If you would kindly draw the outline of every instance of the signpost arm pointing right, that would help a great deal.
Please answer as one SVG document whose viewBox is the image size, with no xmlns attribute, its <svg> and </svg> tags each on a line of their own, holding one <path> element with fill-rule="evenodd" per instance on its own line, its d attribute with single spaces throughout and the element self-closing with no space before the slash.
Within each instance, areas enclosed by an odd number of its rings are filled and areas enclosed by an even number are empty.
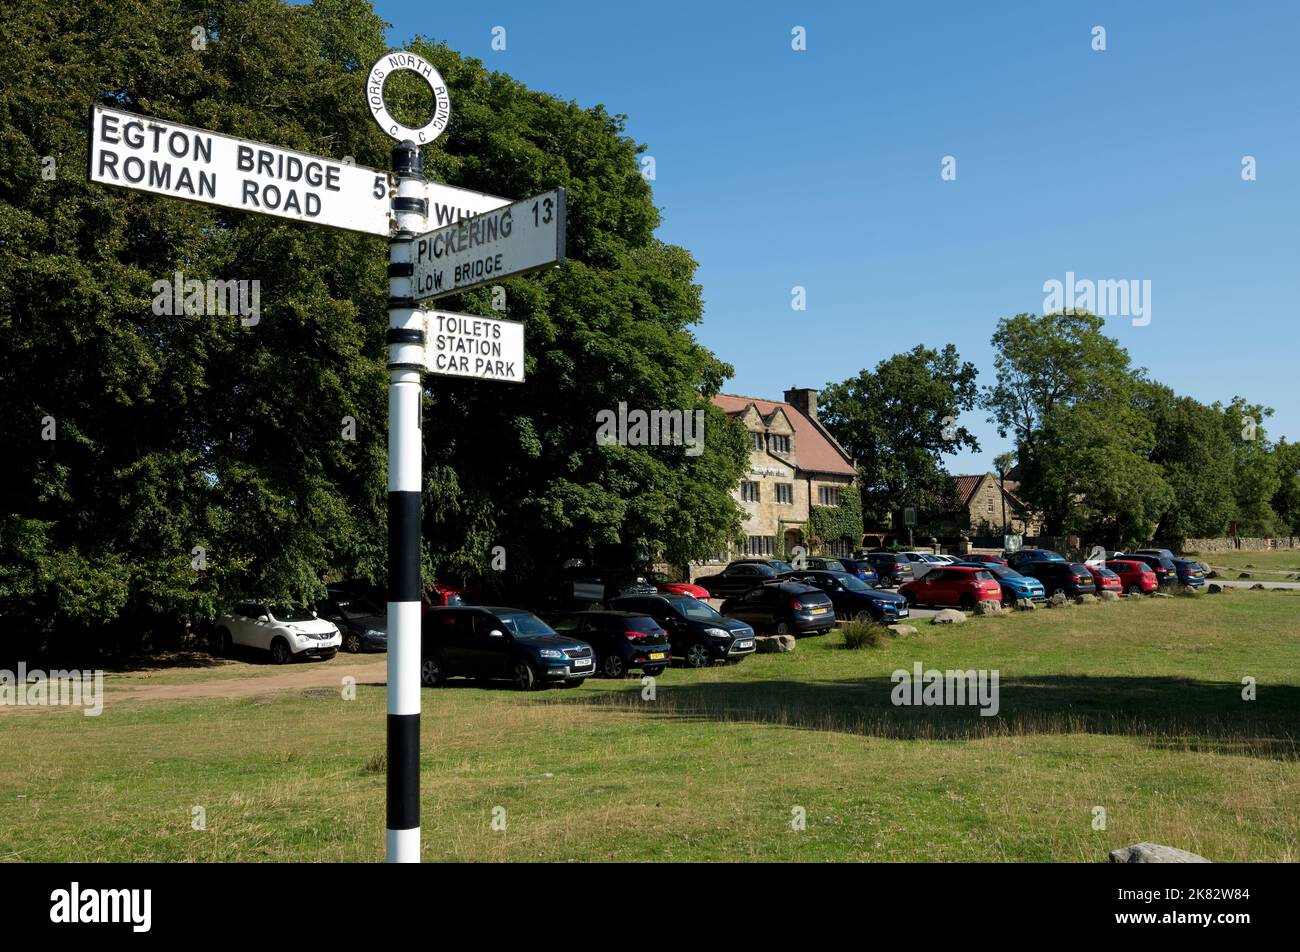
<svg viewBox="0 0 1300 952">
<path fill-rule="evenodd" d="M 425 230 L 427 219 L 427 189 L 419 147 L 408 139 L 393 149 L 393 167 L 397 185 L 392 207 L 397 227 L 390 239 L 388 361 L 389 377 L 388 510 L 387 802 L 386 857 L 388 862 L 420 862 L 419 790 L 421 623 L 422 591 L 420 573 L 422 451 L 421 416 L 424 357 L 423 317 L 412 297 L 413 239 Z"/>
</svg>

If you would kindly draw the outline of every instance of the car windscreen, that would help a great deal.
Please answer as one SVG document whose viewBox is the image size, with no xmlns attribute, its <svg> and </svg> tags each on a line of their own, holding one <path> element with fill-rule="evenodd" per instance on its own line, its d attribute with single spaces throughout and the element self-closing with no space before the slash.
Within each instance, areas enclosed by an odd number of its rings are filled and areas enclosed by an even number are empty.
<svg viewBox="0 0 1300 952">
<path fill-rule="evenodd" d="M 1025 577 L 1023 574 L 1009 567 L 997 566 L 990 566 L 988 570 L 996 577 L 1000 579 L 1012 579 Z"/>
<path fill-rule="evenodd" d="M 554 635 L 555 631 L 538 617 L 528 612 L 519 611 L 517 612 L 498 612 L 497 616 L 509 631 L 513 635 L 520 637 L 545 636 Z"/>
<path fill-rule="evenodd" d="M 368 600 L 359 598 L 335 598 L 334 603 L 343 614 L 345 618 L 354 619 L 383 615 L 385 613 Z"/>
<path fill-rule="evenodd" d="M 646 616 L 631 616 L 621 619 L 621 621 L 627 630 L 649 633 L 657 633 L 661 630 L 659 624 L 653 618 Z"/>
<path fill-rule="evenodd" d="M 720 613 L 704 602 L 694 598 L 685 598 L 672 601 L 676 611 L 690 620 L 699 621 L 708 621 L 715 620 L 721 617 Z"/>
<path fill-rule="evenodd" d="M 994 580 L 993 574 L 987 570 L 978 570 L 973 573 L 975 579 L 982 581 L 989 581 Z"/>
<path fill-rule="evenodd" d="M 843 585 L 846 590 L 856 592 L 872 592 L 876 591 L 871 586 L 855 575 L 845 574 L 846 575 L 836 577 L 836 581 Z"/>
<path fill-rule="evenodd" d="M 846 572 L 847 570 L 843 563 L 837 560 L 824 560 L 824 569 L 828 571 L 842 572 Z"/>
<path fill-rule="evenodd" d="M 274 604 L 270 609 L 271 616 L 278 621 L 293 623 L 311 621 L 316 617 L 307 609 Z"/>
<path fill-rule="evenodd" d="M 779 560 L 772 560 L 767 563 L 770 568 L 774 569 L 774 574 L 785 573 L 794 571 L 793 566 L 787 562 Z"/>
</svg>

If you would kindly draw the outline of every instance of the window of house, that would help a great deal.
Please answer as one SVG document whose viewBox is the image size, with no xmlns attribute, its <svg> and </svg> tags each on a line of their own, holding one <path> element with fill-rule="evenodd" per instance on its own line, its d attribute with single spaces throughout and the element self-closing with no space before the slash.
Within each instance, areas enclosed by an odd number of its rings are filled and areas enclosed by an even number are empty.
<svg viewBox="0 0 1300 952">
<path fill-rule="evenodd" d="M 833 541 L 830 546 L 832 554 L 838 558 L 849 558 L 853 549 L 852 541 L 848 539 L 839 539 Z"/>
<path fill-rule="evenodd" d="M 987 502 L 987 512 L 992 513 L 994 512 L 994 501 L 991 496 Z"/>
<path fill-rule="evenodd" d="M 775 503 L 789 505 L 793 503 L 793 485 L 785 483 L 777 483 L 775 486 Z"/>
<path fill-rule="evenodd" d="M 840 491 L 839 487 L 829 486 L 818 487 L 818 504 L 824 506 L 839 506 L 840 502 Z"/>
<path fill-rule="evenodd" d="M 746 557 L 772 557 L 775 547 L 775 536 L 749 536 L 746 541 L 745 552 Z"/>
<path fill-rule="evenodd" d="M 790 450 L 790 445 L 789 436 L 780 434 L 771 434 L 769 437 L 770 444 L 770 449 L 772 453 L 788 454 Z"/>
<path fill-rule="evenodd" d="M 761 432 L 753 431 L 748 431 L 751 439 L 751 448 L 754 450 L 761 450 L 763 447 L 763 436 Z"/>
<path fill-rule="evenodd" d="M 745 502 L 760 502 L 760 484 L 756 481 L 744 481 L 741 485 L 741 499 Z"/>
</svg>

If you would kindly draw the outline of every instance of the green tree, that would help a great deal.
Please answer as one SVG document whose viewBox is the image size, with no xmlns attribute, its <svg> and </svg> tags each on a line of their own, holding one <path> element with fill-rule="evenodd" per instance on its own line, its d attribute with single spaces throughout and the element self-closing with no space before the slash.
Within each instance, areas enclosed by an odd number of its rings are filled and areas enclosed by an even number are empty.
<svg viewBox="0 0 1300 952">
<path fill-rule="evenodd" d="M 977 370 L 972 363 L 963 361 L 951 343 L 941 350 L 920 346 L 880 361 L 873 370 L 864 369 L 854 378 L 825 386 L 819 401 L 819 419 L 857 462 L 863 516 L 877 523 L 912 505 L 925 512 L 942 512 L 958 506 L 952 478 L 943 467 L 942 455 L 967 449 L 978 452 L 979 443 L 971 432 L 957 423 L 960 414 L 975 407 Z"/>
<path fill-rule="evenodd" d="M 1289 536 L 1300 534 L 1300 444 L 1291 443 L 1282 438 L 1276 445 L 1273 452 L 1276 463 L 1276 470 L 1280 481 L 1278 490 L 1274 494 L 1271 505 L 1277 516 L 1278 532 Z"/>
<path fill-rule="evenodd" d="M 1272 507 L 1272 500 L 1282 487 L 1283 478 L 1262 422 L 1274 412 L 1271 408 L 1249 403 L 1244 397 L 1236 396 L 1228 405 L 1214 404 L 1214 408 L 1221 413 L 1224 431 L 1232 448 L 1233 482 L 1235 505 L 1231 520 L 1232 535 L 1249 536 L 1272 536 L 1277 528 L 1277 516 Z"/>
</svg>

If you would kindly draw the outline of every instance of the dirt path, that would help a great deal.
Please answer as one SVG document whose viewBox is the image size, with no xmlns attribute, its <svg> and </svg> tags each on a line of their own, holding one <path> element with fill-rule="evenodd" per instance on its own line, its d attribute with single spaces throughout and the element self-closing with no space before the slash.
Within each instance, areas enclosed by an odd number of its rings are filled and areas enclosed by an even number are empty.
<svg viewBox="0 0 1300 952">
<path fill-rule="evenodd" d="M 291 664 L 275 674 L 245 677 L 232 677 L 192 682 L 151 684 L 145 683 L 113 684 L 113 675 L 106 676 L 107 701 L 146 700 L 230 699 L 254 696 L 280 690 L 319 688 L 342 689 L 344 677 L 353 677 L 357 684 L 386 684 L 387 665 L 386 654 L 359 657 L 340 656 L 327 662 L 308 662 Z"/>
</svg>

